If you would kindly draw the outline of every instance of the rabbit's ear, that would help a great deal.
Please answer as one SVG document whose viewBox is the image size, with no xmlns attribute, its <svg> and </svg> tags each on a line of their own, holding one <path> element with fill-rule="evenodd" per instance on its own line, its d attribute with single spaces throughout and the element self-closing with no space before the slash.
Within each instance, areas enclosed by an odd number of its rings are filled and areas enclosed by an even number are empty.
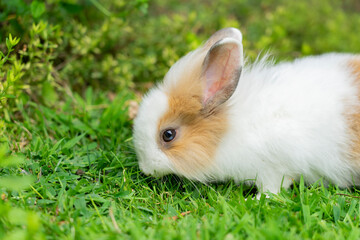
<svg viewBox="0 0 360 240">
<path fill-rule="evenodd" d="M 203 83 L 203 107 L 205 111 L 209 112 L 229 99 L 236 89 L 241 73 L 243 62 L 243 51 L 241 42 L 238 41 L 232 38 L 225 38 L 215 43 L 207 53 L 202 66 L 201 80 Z"/>
<path fill-rule="evenodd" d="M 208 50 L 217 42 L 223 39 L 227 38 L 231 38 L 241 43 L 242 41 L 242 35 L 240 31 L 238 29 L 234 28 L 225 28 L 216 32 L 208 39 L 204 45 L 204 48 Z"/>
</svg>

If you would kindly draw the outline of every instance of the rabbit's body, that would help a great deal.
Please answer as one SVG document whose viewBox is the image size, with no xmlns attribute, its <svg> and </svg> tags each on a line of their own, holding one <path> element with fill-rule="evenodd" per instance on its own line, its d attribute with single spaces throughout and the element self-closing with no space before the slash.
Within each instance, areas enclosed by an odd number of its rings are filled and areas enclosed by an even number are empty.
<svg viewBox="0 0 360 240">
<path fill-rule="evenodd" d="M 303 58 L 290 63 L 283 63 L 273 66 L 261 61 L 248 68 L 245 67 L 235 92 L 229 100 L 229 118 L 230 126 L 217 151 L 214 171 L 222 169 L 214 179 L 220 179 L 224 177 L 232 178 L 239 181 L 247 179 L 255 179 L 258 186 L 262 185 L 263 189 L 273 192 L 278 191 L 281 183 L 286 187 L 303 175 L 307 182 L 313 182 L 322 177 L 340 186 L 348 186 L 354 182 L 359 184 L 360 168 L 360 158 L 356 159 L 356 142 L 353 138 L 360 137 L 354 130 L 359 111 L 359 88 L 356 83 L 360 80 L 356 73 L 353 64 L 357 56 L 341 54 L 328 54 L 319 56 Z"/>
<path fill-rule="evenodd" d="M 243 65 L 241 34 L 237 29 L 223 29 L 215 34 L 200 48 L 184 57 L 173 66 L 165 77 L 164 82 L 154 89 L 144 98 L 134 125 L 134 142 L 139 160 L 140 168 L 147 174 L 161 175 L 173 173 L 201 181 L 207 181 L 233 179 L 237 181 L 254 180 L 261 191 L 278 192 L 281 186 L 288 188 L 293 180 L 298 180 L 302 174 L 309 184 L 322 178 L 327 182 L 332 182 L 342 187 L 360 183 L 360 56 L 346 54 L 328 54 L 315 57 L 308 57 L 291 62 L 274 65 L 265 58 L 249 66 Z"/>
</svg>

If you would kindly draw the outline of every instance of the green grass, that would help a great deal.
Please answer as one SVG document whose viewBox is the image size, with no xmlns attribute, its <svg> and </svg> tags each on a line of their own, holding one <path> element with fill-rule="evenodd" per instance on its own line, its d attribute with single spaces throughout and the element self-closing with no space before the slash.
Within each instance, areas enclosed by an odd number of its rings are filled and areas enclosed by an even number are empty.
<svg viewBox="0 0 360 240">
<path fill-rule="evenodd" d="M 302 239 L 306 238 L 321 239 L 358 239 L 360 235 L 360 206 L 357 191 L 342 190 L 332 187 L 327 189 L 318 184 L 308 188 L 301 182 L 292 189 L 266 198 L 263 194 L 260 200 L 253 199 L 249 193 L 251 187 L 236 185 L 231 182 L 205 185 L 170 176 L 159 179 L 144 176 L 140 173 L 132 146 L 131 137 L 131 121 L 129 121 L 126 102 L 134 97 L 121 91 L 113 101 L 108 100 L 103 94 L 95 94 L 89 87 L 83 99 L 76 95 L 66 98 L 63 106 L 57 110 L 33 104 L 19 112 L 25 119 L 17 124 L 24 134 L 31 134 L 32 138 L 25 148 L 21 146 L 12 146 L 22 152 L 26 162 L 17 167 L 7 167 L 2 170 L 2 174 L 29 175 L 34 177 L 29 189 L 18 191 L 1 184 L 0 217 L 0 239 L 35 239 L 43 237 L 49 239 L 235 239 L 248 237 L 252 239 Z M 28 118 L 28 112 L 36 111 L 35 118 Z"/>
<path fill-rule="evenodd" d="M 283 59 L 332 51 L 360 52 L 359 34 L 355 29 L 360 25 L 359 6 L 357 0 L 337 1 L 333 0 L 305 1 L 245 0 L 238 1 L 222 0 L 218 3 L 206 1 L 187 1 L 180 5 L 175 1 L 158 0 L 150 2 L 139 0 L 130 2 L 105 0 L 77 1 L 52 0 L 43 5 L 41 1 L 3 0 L 0 4 L 0 81 L 0 239 L 245 239 L 360 239 L 360 192 L 356 189 L 339 189 L 335 186 L 324 188 L 320 182 L 306 187 L 303 182 L 295 183 L 293 188 L 267 198 L 263 194 L 259 200 L 253 199 L 254 187 L 231 182 L 202 184 L 171 176 L 158 179 L 141 174 L 132 144 L 132 122 L 130 106 L 156 81 L 162 78 L 169 67 L 181 56 L 197 46 L 216 30 L 228 26 L 240 27 L 244 35 L 245 53 L 253 60 L 261 50 L 271 49 L 276 57 Z"/>
<path fill-rule="evenodd" d="M 306 238 L 323 239 L 358 239 L 360 235 L 359 223 L 360 207 L 357 193 L 331 187 L 327 189 L 318 184 L 308 188 L 301 182 L 292 189 L 266 198 L 263 194 L 260 200 L 252 199 L 247 186 L 236 185 L 231 182 L 206 185 L 191 182 L 172 176 L 157 179 L 145 176 L 140 173 L 131 144 L 131 126 L 127 119 L 126 102 L 132 97 L 120 93 L 112 103 L 101 96 L 96 96 L 89 90 L 85 101 L 73 104 L 79 108 L 68 109 L 65 103 L 63 111 L 57 112 L 49 108 L 34 106 L 21 113 L 26 120 L 19 125 L 34 136 L 24 152 L 27 163 L 17 168 L 7 168 L 6 172 L 21 175 L 31 175 L 35 177 L 29 189 L 20 191 L 13 191 L 2 189 L 0 204 L 1 221 L 0 238 L 9 239 L 20 239 L 26 236 L 31 239 L 45 237 L 49 239 L 190 239 L 198 238 L 209 239 L 236 239 L 248 237 L 254 239 L 302 239 Z M 27 111 L 36 111 L 40 120 L 38 125 L 33 125 L 31 119 L 27 119 Z M 55 136 L 56 141 L 43 136 Z"/>
</svg>

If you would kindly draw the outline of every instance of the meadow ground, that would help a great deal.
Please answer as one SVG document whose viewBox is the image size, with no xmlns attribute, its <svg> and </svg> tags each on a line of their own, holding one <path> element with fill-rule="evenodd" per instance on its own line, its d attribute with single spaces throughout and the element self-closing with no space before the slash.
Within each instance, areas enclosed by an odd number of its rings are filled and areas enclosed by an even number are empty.
<svg viewBox="0 0 360 240">
<path fill-rule="evenodd" d="M 360 24 L 360 6 L 357 0 L 337 1 L 333 0 L 305 1 L 268 0 L 260 1 L 185 1 L 181 4 L 175 1 L 156 0 L 114 1 L 109 0 L 69 1 L 52 0 L 48 1 L 2 0 L 0 6 L 0 239 L 245 239 L 360 239 L 360 192 L 356 189 L 338 189 L 335 185 L 325 188 L 320 181 L 312 186 L 305 186 L 303 181 L 294 184 L 293 188 L 267 198 L 263 194 L 259 200 L 251 198 L 254 191 L 252 186 L 236 185 L 232 182 L 203 184 L 172 176 L 157 178 L 145 176 L 139 170 L 132 142 L 132 119 L 141 96 L 153 83 L 160 80 L 172 64 L 182 55 L 198 46 L 217 29 L 230 26 L 239 28 L 243 31 L 245 53 L 251 62 L 263 50 L 271 50 L 274 56 L 282 60 L 333 51 L 360 52 L 360 35 L 356 30 Z"/>
</svg>

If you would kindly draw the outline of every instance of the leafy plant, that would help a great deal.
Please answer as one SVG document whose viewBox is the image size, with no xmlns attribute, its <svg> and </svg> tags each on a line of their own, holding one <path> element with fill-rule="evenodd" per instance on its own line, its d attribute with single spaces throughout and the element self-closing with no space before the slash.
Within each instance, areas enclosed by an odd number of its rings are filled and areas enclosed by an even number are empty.
<svg viewBox="0 0 360 240">
<path fill-rule="evenodd" d="M 0 51 L 0 98 L 1 105 L 0 106 L 1 111 L 1 115 L 8 121 L 10 120 L 9 114 L 8 109 L 9 111 L 8 99 L 12 99 L 16 97 L 22 89 L 26 88 L 26 85 L 21 82 L 23 75 L 23 64 L 17 59 L 15 55 L 10 54 L 14 51 L 14 47 L 19 43 L 20 39 L 15 37 L 13 38 L 10 33 L 9 36 L 6 40 L 6 46 L 7 50 L 6 54 Z M 7 64 L 10 62 L 12 64 Z"/>
</svg>

